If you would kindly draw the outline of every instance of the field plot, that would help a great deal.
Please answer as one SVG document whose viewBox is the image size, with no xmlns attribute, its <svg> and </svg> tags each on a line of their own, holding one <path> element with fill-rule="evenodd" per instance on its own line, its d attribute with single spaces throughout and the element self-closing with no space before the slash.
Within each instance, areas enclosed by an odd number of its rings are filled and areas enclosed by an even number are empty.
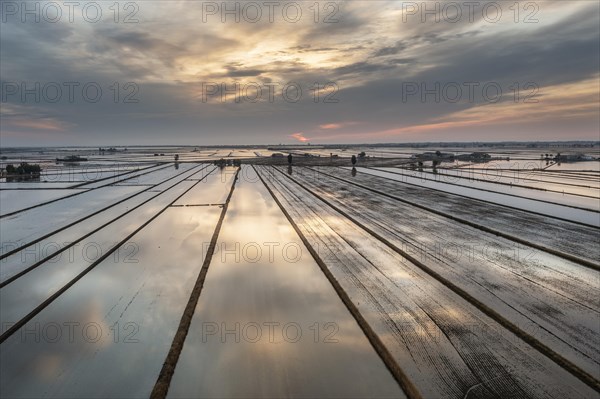
<svg viewBox="0 0 600 399">
<path fill-rule="evenodd" d="M 209 242 L 220 213 L 220 207 L 205 207 L 197 210 L 170 206 L 201 181 L 187 181 L 182 179 L 172 190 L 165 190 L 160 201 L 149 202 L 150 207 L 131 214 L 106 227 L 108 231 L 105 240 L 118 240 L 119 234 L 124 236 L 117 246 L 106 250 L 107 257 L 100 257 L 91 263 L 81 258 L 86 253 L 74 252 L 81 257 L 38 268 L 6 286 L 0 292 L 3 296 L 2 305 L 10 301 L 14 306 L 8 306 L 3 313 L 3 326 L 10 326 L 26 320 L 19 332 L 9 335 L 3 331 L 2 368 L 3 395 L 26 397 L 38 396 L 73 397 L 91 396 L 102 397 L 145 397 L 151 391 L 175 331 L 195 277 L 202 263 L 202 242 Z M 66 325 L 93 326 L 95 334 L 91 340 L 87 336 L 79 336 L 72 341 L 50 342 L 33 338 L 33 342 L 24 341 L 21 333 L 37 326 L 50 324 L 62 327 Z M 109 366 L 111 384 L 97 378 Z M 117 334 L 129 335 L 135 333 L 135 338 L 124 340 Z M 22 368 L 33 366 L 30 373 L 22 373 Z M 130 369 L 136 369 L 139 376 L 133 376 Z M 15 300 L 23 290 L 26 296 Z M 29 308 L 20 310 L 29 303 Z M 122 230 L 127 227 L 135 231 Z"/>
<path fill-rule="evenodd" d="M 377 194 L 361 188 L 348 190 L 341 181 L 325 176 L 316 179 L 314 175 L 302 178 L 297 175 L 293 180 L 301 184 L 317 196 L 325 198 L 344 214 L 363 225 L 430 270 L 457 286 L 518 325 L 523 330 L 539 332 L 539 337 L 548 341 L 547 346 L 557 348 L 566 343 L 563 352 L 581 367 L 592 373 L 600 367 L 600 332 L 596 331 L 596 318 L 600 303 L 594 298 L 590 309 L 585 302 L 595 295 L 596 287 L 593 283 L 595 272 L 554 256 L 536 251 L 524 245 L 515 248 L 514 242 L 478 230 L 470 226 L 458 225 L 451 220 Z"/>
<path fill-rule="evenodd" d="M 471 182 L 467 185 L 462 185 L 415 177 L 396 172 L 393 168 L 379 168 L 375 169 L 365 168 L 358 168 L 361 172 L 423 187 L 483 200 L 489 202 L 512 207 L 577 222 L 596 226 L 600 225 L 600 210 L 597 198 L 585 197 L 566 198 L 562 203 L 558 203 L 555 197 L 553 201 L 542 199 L 552 193 L 539 192 L 535 190 L 523 191 L 527 189 L 515 188 L 511 190 L 520 192 L 514 194 L 496 184 L 487 182 Z"/>
<path fill-rule="evenodd" d="M 479 269 L 481 280 L 469 274 L 475 270 L 456 270 L 458 263 L 433 266 L 438 261 L 433 253 L 422 252 L 435 260 L 425 265 L 412 257 L 408 259 L 401 255 L 404 251 L 391 251 L 388 239 L 381 227 L 376 232 L 362 224 L 373 218 L 354 203 L 346 200 L 347 208 L 340 212 L 331 203 L 337 196 L 331 181 L 321 182 L 329 191 L 318 193 L 308 191 L 284 171 L 261 168 L 261 173 L 306 239 L 321 250 L 319 254 L 345 292 L 356 301 L 358 312 L 364 314 L 370 325 L 380 327 L 374 331 L 386 345 L 398 363 L 409 373 L 406 377 L 424 397 L 463 397 L 465 387 L 477 387 L 476 395 L 486 397 L 492 395 L 502 397 L 528 396 L 535 391 L 543 397 L 560 397 L 568 392 L 571 397 L 594 395 L 582 381 L 572 380 L 574 385 L 567 387 L 568 372 L 553 364 L 526 343 L 543 348 L 530 333 L 510 325 L 494 307 L 498 298 L 489 291 L 506 292 L 508 298 L 519 290 L 526 291 L 529 287 L 516 285 L 511 291 L 503 280 L 512 272 L 495 271 L 503 278 Z M 591 372 L 589 382 L 597 381 L 598 359 L 598 302 L 588 295 L 597 293 L 597 272 L 582 270 L 588 276 L 577 283 L 592 281 L 583 300 L 589 303 L 580 304 L 581 318 L 569 317 L 557 323 L 560 328 L 585 331 L 592 335 L 572 338 L 565 346 L 564 351 L 572 350 L 571 344 L 578 340 L 583 346 L 578 354 L 564 353 Z M 540 299 L 538 305 L 526 303 L 532 299 L 521 297 L 523 308 L 538 309 L 539 321 L 552 315 L 552 308 L 545 303 L 547 297 Z M 557 310 L 555 314 L 570 313 L 576 300 L 565 300 L 563 291 L 554 298 L 566 308 Z M 515 322 L 531 327 L 533 311 Z M 475 258 L 471 265 L 480 269 L 487 261 Z M 551 287 L 542 287 L 539 295 L 552 295 Z M 384 214 L 380 217 L 391 225 L 397 219 Z M 424 237 L 421 241 L 432 244 L 431 251 L 435 245 L 434 237 Z M 413 217 L 419 221 L 422 216 L 398 212 L 397 216 Z M 513 318 L 519 315 L 509 303 L 506 307 Z M 580 288 L 578 283 L 570 294 L 577 297 Z M 364 218 L 356 224 L 352 219 L 359 215 Z M 563 356 L 545 353 L 564 362 Z M 434 232 L 438 226 L 426 221 Z M 562 337 L 558 337 L 553 344 L 562 344 Z M 381 204 L 376 198 L 369 205 Z M 508 267 L 508 262 L 504 262 L 499 268 Z M 589 322 L 587 328 L 579 324 Z M 353 211 L 354 217 L 345 212 Z"/>
<path fill-rule="evenodd" d="M 4 216 L 18 211 L 44 203 L 81 193 L 81 191 L 76 189 L 69 190 L 61 189 L 54 190 L 38 190 L 35 196 L 26 196 L 18 190 L 4 190 L 0 192 L 0 216 Z"/>
<path fill-rule="evenodd" d="M 403 397 L 403 393 L 319 268 L 269 193 L 255 175 L 244 173 L 245 177 L 237 185 L 226 215 L 200 300 L 194 312 L 194 318 L 169 390 L 169 397 L 177 398 L 204 397 L 281 397 L 288 396 L 313 397 Z"/>
<path fill-rule="evenodd" d="M 556 173 L 551 174 L 538 171 L 518 170 L 497 170 L 493 168 L 483 169 L 478 168 L 460 169 L 456 168 L 452 169 L 438 168 L 435 172 L 427 170 L 421 173 L 413 171 L 402 171 L 406 173 L 418 177 L 463 185 L 467 185 L 471 182 L 486 182 L 496 184 L 500 187 L 505 186 L 510 189 L 515 188 L 523 188 L 562 194 L 562 196 L 550 195 L 542 199 L 563 201 L 566 195 L 573 195 L 586 197 L 597 198 L 600 187 L 600 183 L 597 179 L 581 177 L 574 175 L 564 177 Z"/>
<path fill-rule="evenodd" d="M 61 165 L 53 162 L 59 155 L 47 151 L 15 153 L 12 158 L 43 162 L 45 169 L 39 180 L 0 181 L 0 398 L 253 398 L 257 397 L 402 398 L 600 398 L 600 173 L 595 164 L 540 166 L 539 153 L 506 151 L 513 161 L 498 161 L 494 176 L 484 164 L 452 164 L 416 171 L 405 167 L 415 149 L 372 147 L 353 170 L 349 157 L 361 153 L 362 147 L 289 149 L 304 166 L 287 165 L 287 151 L 270 148 L 143 147 L 104 154 L 95 149 L 57 149 L 61 157 L 75 153 L 89 158 L 89 165 Z M 536 162 L 536 170 L 511 169 L 511 164 Z M 242 167 L 220 165 L 219 160 L 241 160 Z"/>
<path fill-rule="evenodd" d="M 558 253 L 596 266 L 600 257 L 600 248 L 592 244 L 600 240 L 598 224 L 590 226 L 572 223 L 565 223 L 558 219 L 519 209 L 466 197 L 462 195 L 423 187 L 411 184 L 400 184 L 395 180 L 363 173 L 352 176 L 347 169 L 337 168 L 316 169 L 313 173 L 308 169 L 305 174 L 322 172 L 322 176 L 333 176 L 348 184 L 360 186 L 391 197 L 401 202 L 423 208 L 450 218 L 455 221 L 471 225 L 476 227 L 547 252 Z"/>
</svg>

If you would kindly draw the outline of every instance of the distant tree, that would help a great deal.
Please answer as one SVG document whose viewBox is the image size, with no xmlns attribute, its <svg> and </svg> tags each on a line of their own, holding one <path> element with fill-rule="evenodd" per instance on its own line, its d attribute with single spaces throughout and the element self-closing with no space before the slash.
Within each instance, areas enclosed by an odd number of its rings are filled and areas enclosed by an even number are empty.
<svg viewBox="0 0 600 399">
<path fill-rule="evenodd" d="M 437 157 L 441 157 L 442 154 L 441 153 L 438 149 L 435 153 Z"/>
<path fill-rule="evenodd" d="M 292 165 L 293 157 L 291 153 L 290 153 L 287 158 L 289 166 L 290 165 Z"/>
<path fill-rule="evenodd" d="M 12 165 L 7 165 L 5 169 L 8 175 L 18 175 L 39 176 L 41 172 L 41 168 L 39 164 L 29 164 L 23 161 L 20 165 L 16 167 Z"/>
<path fill-rule="evenodd" d="M 355 155 L 352 155 L 351 160 L 352 165 L 355 165 L 357 161 L 357 159 Z"/>
<path fill-rule="evenodd" d="M 176 153 L 174 157 L 175 161 L 178 161 L 179 159 L 179 155 L 177 154 Z"/>
</svg>

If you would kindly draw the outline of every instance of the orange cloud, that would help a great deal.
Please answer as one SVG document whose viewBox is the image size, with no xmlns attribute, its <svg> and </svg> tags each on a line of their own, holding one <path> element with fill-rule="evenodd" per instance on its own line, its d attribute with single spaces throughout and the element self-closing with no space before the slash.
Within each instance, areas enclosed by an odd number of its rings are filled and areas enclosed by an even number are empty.
<svg viewBox="0 0 600 399">
<path fill-rule="evenodd" d="M 369 137 L 385 137 L 413 133 L 418 133 L 432 131 L 441 131 L 459 128 L 497 126 L 511 124 L 518 120 L 521 124 L 530 123 L 540 123 L 557 120 L 588 118 L 597 118 L 597 105 L 600 100 L 597 84 L 600 74 L 593 78 L 577 82 L 544 87 L 540 88 L 537 98 L 530 102 L 521 102 L 508 101 L 501 103 L 480 105 L 431 120 L 427 123 L 367 133 Z"/>
<path fill-rule="evenodd" d="M 10 121 L 11 125 L 18 127 L 42 130 L 61 131 L 65 131 L 65 126 L 60 122 L 55 120 L 47 119 L 45 120 L 16 120 Z"/>
<path fill-rule="evenodd" d="M 337 123 L 331 123 L 327 124 L 319 125 L 319 128 L 324 129 L 338 129 L 342 127 L 344 125 Z"/>
<path fill-rule="evenodd" d="M 308 142 L 309 140 L 309 138 L 304 137 L 303 132 L 298 132 L 290 135 L 290 137 L 291 137 L 301 142 Z"/>
</svg>

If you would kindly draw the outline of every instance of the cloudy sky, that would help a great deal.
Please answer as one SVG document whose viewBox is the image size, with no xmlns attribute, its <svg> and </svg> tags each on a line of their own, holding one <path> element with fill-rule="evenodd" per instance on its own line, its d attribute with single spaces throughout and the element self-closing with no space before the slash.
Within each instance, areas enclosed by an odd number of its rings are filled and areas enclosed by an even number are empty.
<svg viewBox="0 0 600 399">
<path fill-rule="evenodd" d="M 1 146 L 38 145 L 228 144 L 321 143 L 369 143 L 430 141 L 597 140 L 600 127 L 600 3 L 596 1 L 526 1 L 428 2 L 376 1 L 242 1 L 238 2 L 170 1 L 99 2 L 16 2 L 1 0 L 2 18 L 0 26 Z"/>
</svg>

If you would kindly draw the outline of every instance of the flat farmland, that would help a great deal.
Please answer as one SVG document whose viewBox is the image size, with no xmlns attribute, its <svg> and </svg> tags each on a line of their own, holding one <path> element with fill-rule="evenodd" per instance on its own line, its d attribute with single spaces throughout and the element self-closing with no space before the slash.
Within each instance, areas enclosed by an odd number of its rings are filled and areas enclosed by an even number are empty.
<svg viewBox="0 0 600 399">
<path fill-rule="evenodd" d="M 351 165 L 349 156 L 361 148 L 294 150 L 291 164 L 268 148 L 163 149 L 90 156 L 89 164 L 59 165 L 49 156 L 23 152 L 13 158 L 45 165 L 38 179 L 0 182 L 0 394 L 7 398 L 84 398 L 295 397 L 366 398 L 595 398 L 600 396 L 600 176 L 597 161 L 558 165 L 521 168 L 534 154 L 512 152 L 519 162 L 463 163 L 416 169 L 408 164 L 412 149 L 374 148 L 372 157 Z"/>
</svg>

